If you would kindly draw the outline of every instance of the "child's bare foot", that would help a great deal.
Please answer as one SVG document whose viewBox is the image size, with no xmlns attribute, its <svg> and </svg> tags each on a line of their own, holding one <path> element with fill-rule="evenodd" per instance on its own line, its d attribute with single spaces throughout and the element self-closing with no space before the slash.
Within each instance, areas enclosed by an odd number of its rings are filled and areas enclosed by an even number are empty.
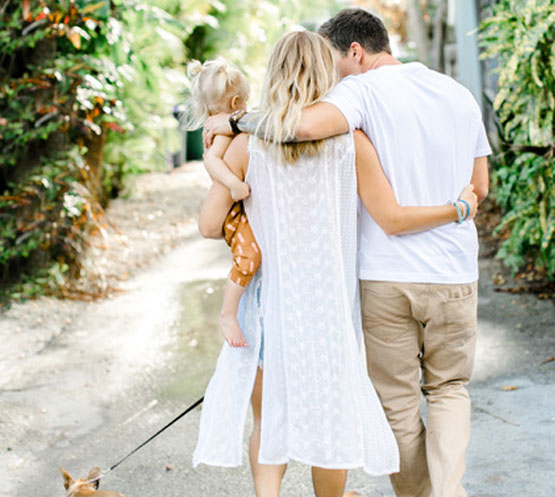
<svg viewBox="0 0 555 497">
<path fill-rule="evenodd" d="M 230 190 L 231 198 L 236 202 L 240 201 L 246 198 L 250 195 L 250 187 L 247 183 L 242 181 L 238 181 L 237 184 L 233 186 Z"/>
<path fill-rule="evenodd" d="M 237 320 L 236 314 L 229 314 L 221 313 L 219 320 L 219 325 L 222 332 L 228 344 L 232 347 L 248 347 L 246 340 L 243 335 L 241 329 Z"/>
</svg>

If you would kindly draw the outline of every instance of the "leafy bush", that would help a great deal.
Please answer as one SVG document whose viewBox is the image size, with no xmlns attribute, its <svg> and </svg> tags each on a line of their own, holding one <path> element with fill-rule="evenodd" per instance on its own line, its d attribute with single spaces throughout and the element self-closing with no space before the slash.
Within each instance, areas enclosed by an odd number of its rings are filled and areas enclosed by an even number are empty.
<svg viewBox="0 0 555 497">
<path fill-rule="evenodd" d="M 483 57 L 497 59 L 498 89 L 493 105 L 498 119 L 500 140 L 499 158 L 493 173 L 495 197 L 503 208 L 504 216 L 496 232 L 504 231 L 509 234 L 502 244 L 498 256 L 515 271 L 531 260 L 551 279 L 555 278 L 555 151 L 554 147 L 555 89 L 555 13 L 552 0 L 501 0 L 494 7 L 492 16 L 484 20 L 481 26 L 481 44 L 485 49 Z"/>
<path fill-rule="evenodd" d="M 44 285 L 42 290 L 57 293 L 65 287 L 67 276 L 71 274 L 70 269 L 77 270 L 75 265 L 69 266 L 76 261 L 87 241 L 87 236 L 93 227 L 102 227 L 101 216 L 102 210 L 91 191 L 85 186 L 88 182 L 88 170 L 79 148 L 75 147 L 58 155 L 46 158 L 35 167 L 34 172 L 28 175 L 24 183 L 13 186 L 9 194 L 0 196 L 0 208 L 2 223 L 0 227 L 0 237 L 2 249 L 0 256 L 0 266 L 6 269 L 13 265 L 20 273 L 27 268 L 22 261 L 31 261 L 35 268 L 43 269 L 34 275 L 38 277 L 35 293 Z"/>
<path fill-rule="evenodd" d="M 89 232 L 99 225 L 103 195 L 101 184 L 102 170 L 102 153 L 108 129 L 120 130 L 125 117 L 117 94 L 121 78 L 117 68 L 106 55 L 110 46 L 118 42 L 118 37 L 113 28 L 109 1 L 20 1 L 10 0 L 1 5 L 0 30 L 0 250 L 0 284 L 10 283 L 13 279 L 37 269 L 51 270 L 54 264 L 58 269 L 57 276 L 65 274 L 82 250 Z M 54 287 L 62 283 L 58 277 Z"/>
</svg>

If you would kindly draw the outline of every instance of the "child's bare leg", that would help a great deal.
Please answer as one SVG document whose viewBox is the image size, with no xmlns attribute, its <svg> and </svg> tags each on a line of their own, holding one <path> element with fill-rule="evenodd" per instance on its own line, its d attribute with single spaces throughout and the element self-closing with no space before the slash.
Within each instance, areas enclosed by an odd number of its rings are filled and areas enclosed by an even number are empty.
<svg viewBox="0 0 555 497">
<path fill-rule="evenodd" d="M 240 301 L 246 288 L 228 278 L 225 283 L 224 290 L 223 302 L 219 320 L 219 326 L 228 344 L 233 347 L 247 347 L 248 345 L 242 333 L 237 319 L 237 315 Z"/>
</svg>

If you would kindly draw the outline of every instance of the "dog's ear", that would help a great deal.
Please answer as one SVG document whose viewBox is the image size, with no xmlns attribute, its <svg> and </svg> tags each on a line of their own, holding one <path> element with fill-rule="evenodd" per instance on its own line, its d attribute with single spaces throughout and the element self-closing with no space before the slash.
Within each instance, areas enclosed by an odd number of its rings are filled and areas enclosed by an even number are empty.
<svg viewBox="0 0 555 497">
<path fill-rule="evenodd" d="M 64 486 L 66 490 L 69 489 L 70 485 L 74 483 L 74 481 L 73 479 L 67 472 L 64 468 L 60 466 L 60 470 L 64 478 Z"/>
<path fill-rule="evenodd" d="M 101 473 L 101 471 L 99 467 L 93 467 L 89 472 L 88 477 L 87 475 L 87 480 L 91 480 L 96 479 L 96 480 L 93 484 L 96 489 L 98 489 L 99 485 L 99 479 L 98 479 Z"/>
</svg>

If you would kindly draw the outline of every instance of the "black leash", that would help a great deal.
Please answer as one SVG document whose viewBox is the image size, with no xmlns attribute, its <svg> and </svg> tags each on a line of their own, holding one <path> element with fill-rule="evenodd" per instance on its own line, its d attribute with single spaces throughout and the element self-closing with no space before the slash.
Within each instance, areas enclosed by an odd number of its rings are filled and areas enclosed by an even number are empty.
<svg viewBox="0 0 555 497">
<path fill-rule="evenodd" d="M 107 471 L 101 473 L 98 477 L 93 479 L 88 482 L 91 483 L 99 479 L 112 471 L 123 462 L 140 449 L 146 445 L 155 438 L 191 411 L 201 404 L 204 400 L 204 395 L 192 405 L 190 406 L 184 411 L 149 438 L 137 447 L 123 458 L 110 467 Z"/>
</svg>

